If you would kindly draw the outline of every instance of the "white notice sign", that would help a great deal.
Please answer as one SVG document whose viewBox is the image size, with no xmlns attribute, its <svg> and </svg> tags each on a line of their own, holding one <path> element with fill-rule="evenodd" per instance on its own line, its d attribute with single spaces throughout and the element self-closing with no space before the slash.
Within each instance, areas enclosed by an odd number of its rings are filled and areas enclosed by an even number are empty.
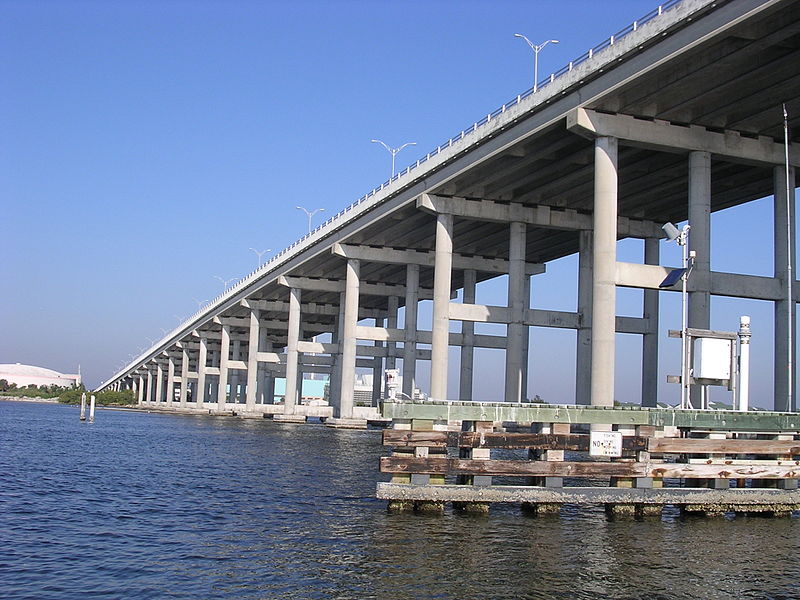
<svg viewBox="0 0 800 600">
<path fill-rule="evenodd" d="M 618 432 L 590 432 L 590 456 L 622 457 L 622 433 Z"/>
</svg>

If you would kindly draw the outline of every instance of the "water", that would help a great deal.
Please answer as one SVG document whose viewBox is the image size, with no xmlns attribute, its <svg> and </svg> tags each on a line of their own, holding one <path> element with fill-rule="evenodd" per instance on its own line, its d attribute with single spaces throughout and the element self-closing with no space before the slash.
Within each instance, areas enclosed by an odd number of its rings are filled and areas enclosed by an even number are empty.
<svg viewBox="0 0 800 600">
<path fill-rule="evenodd" d="M 378 433 L 231 419 L 99 410 L 94 424 L 80 423 L 74 407 L 0 402 L 0 599 L 152 598 L 297 599 L 479 599 L 612 598 L 616 599 L 719 598 L 800 598 L 799 518 L 682 519 L 673 514 L 660 520 L 608 521 L 600 509 L 565 509 L 560 517 L 523 517 L 517 507 L 493 507 L 490 516 L 387 514 L 385 503 L 374 498 L 378 458 L 383 451 Z"/>
</svg>

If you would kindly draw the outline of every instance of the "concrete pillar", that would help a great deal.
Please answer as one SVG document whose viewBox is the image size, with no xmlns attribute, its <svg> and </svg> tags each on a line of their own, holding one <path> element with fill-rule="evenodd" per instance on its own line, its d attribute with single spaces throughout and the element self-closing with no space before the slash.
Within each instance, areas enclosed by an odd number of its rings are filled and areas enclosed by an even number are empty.
<svg viewBox="0 0 800 600">
<path fill-rule="evenodd" d="M 449 341 L 449 309 L 452 271 L 453 235 L 453 214 L 439 214 L 437 218 L 435 248 L 432 337 L 431 352 L 431 385 L 430 394 L 432 399 L 439 400 L 447 400 L 447 392 Z"/>
<path fill-rule="evenodd" d="M 166 403 L 168 407 L 172 407 L 174 399 L 175 379 L 175 362 L 174 357 L 170 356 L 169 355 L 168 360 L 167 387 L 166 385 Z"/>
<path fill-rule="evenodd" d="M 690 276 L 690 287 L 693 290 L 688 293 L 688 328 L 710 329 L 710 278 L 711 226 L 710 215 L 711 193 L 711 155 L 707 152 L 694 151 L 689 154 L 689 224 L 691 228 L 689 234 L 689 249 L 696 252 L 693 270 Z M 691 404 L 697 409 L 701 406 L 702 386 L 691 386 L 690 395 Z"/>
<path fill-rule="evenodd" d="M 399 298 L 395 296 L 391 296 L 388 300 L 387 329 L 397 329 Z M 387 342 L 387 348 L 386 369 L 395 369 L 397 352 L 396 347 L 396 342 Z"/>
<path fill-rule="evenodd" d="M 155 402 L 158 404 L 163 402 L 164 395 L 163 391 L 164 385 L 164 377 L 163 368 L 161 363 L 157 363 L 156 368 L 156 389 Z"/>
<path fill-rule="evenodd" d="M 291 288 L 290 294 L 287 339 L 287 350 L 286 377 L 284 408 L 284 415 L 294 414 L 298 399 L 298 364 L 299 360 L 298 345 L 300 333 L 301 307 L 301 289 Z"/>
<path fill-rule="evenodd" d="M 272 401 L 267 402 L 266 383 L 267 377 L 271 375 L 266 363 L 257 362 L 257 374 L 256 397 L 256 404 L 263 404 L 272 403 Z M 266 352 L 272 350 L 271 345 L 268 340 L 268 330 L 259 326 L 258 350 Z"/>
<path fill-rule="evenodd" d="M 334 413 L 334 417 L 346 419 L 353 417 L 354 388 L 355 380 L 356 352 L 356 331 L 358 316 L 360 277 L 360 264 L 358 260 L 348 258 L 345 291 L 345 300 L 344 321 L 342 329 L 343 333 L 340 343 L 342 350 L 339 408 L 339 414 Z"/>
<path fill-rule="evenodd" d="M 504 400 L 508 402 L 521 402 L 523 393 L 522 386 L 524 366 L 523 362 L 524 348 L 524 338 L 527 333 L 527 328 L 524 324 L 525 310 L 525 266 L 526 244 L 526 224 L 516 222 L 510 224 L 509 251 L 508 302 L 511 318 L 507 328 L 506 371 Z"/>
<path fill-rule="evenodd" d="M 260 324 L 259 320 L 260 312 L 255 309 L 250 309 L 250 323 L 248 345 L 248 363 L 246 391 L 246 411 L 253 411 L 255 407 L 258 389 L 258 357 L 260 334 Z"/>
<path fill-rule="evenodd" d="M 342 345 L 344 321 L 345 299 L 345 292 L 339 293 L 339 309 L 334 326 L 331 338 L 332 343 L 336 344 L 337 348 L 332 356 L 333 362 L 329 384 L 329 402 L 334 408 L 334 414 L 340 414 L 341 371 L 342 363 Z"/>
<path fill-rule="evenodd" d="M 525 325 L 525 332 L 523 338 L 523 350 L 522 363 L 523 367 L 522 374 L 522 399 L 527 400 L 529 384 L 528 385 L 530 367 L 529 362 L 530 328 Z M 525 309 L 530 309 L 531 305 L 531 277 L 525 274 L 524 281 L 524 287 Z"/>
<path fill-rule="evenodd" d="M 153 385 L 153 376 L 152 369 L 148 366 L 147 373 L 146 396 L 145 402 L 149 404 L 154 402 Z"/>
<path fill-rule="evenodd" d="M 182 408 L 186 407 L 188 391 L 189 381 L 188 375 L 189 371 L 189 353 L 187 347 L 182 347 L 181 366 L 181 378 L 179 398 L 179 403 Z"/>
<path fill-rule="evenodd" d="M 461 329 L 462 333 L 462 341 L 460 361 L 459 396 L 460 401 L 471 401 L 473 397 L 474 340 L 474 321 L 462 321 Z M 463 290 L 463 304 L 474 304 L 476 299 L 476 288 L 477 274 L 474 269 L 468 269 L 463 272 L 464 285 Z"/>
<path fill-rule="evenodd" d="M 209 386 L 209 391 L 208 395 L 210 404 L 215 404 L 218 402 L 219 394 L 219 382 L 220 378 L 219 375 L 214 376 L 210 376 L 211 382 Z M 219 368 L 221 362 L 220 355 L 220 351 L 214 348 L 211 352 L 211 366 Z"/>
<path fill-rule="evenodd" d="M 593 223 L 594 234 L 593 247 L 592 326 L 591 406 L 613 406 L 615 373 L 616 285 L 616 266 L 618 173 L 617 168 L 618 149 L 617 138 L 599 137 L 595 141 L 594 204 Z"/>
<path fill-rule="evenodd" d="M 593 231 L 585 230 L 579 232 L 578 300 L 579 327 L 577 331 L 575 396 L 576 404 L 581 405 L 590 405 L 591 399 L 592 320 L 592 294 L 593 278 L 592 274 L 593 260 Z"/>
<path fill-rule="evenodd" d="M 220 357 L 219 364 L 219 379 L 217 391 L 217 408 L 221 411 L 225 410 L 228 381 L 228 367 L 230 352 L 230 325 L 222 325 Z M 233 391 L 230 395 L 233 396 Z"/>
<path fill-rule="evenodd" d="M 138 384 L 136 392 L 137 392 L 137 401 L 138 405 L 142 405 L 144 401 L 144 377 L 140 374 L 138 377 Z"/>
<path fill-rule="evenodd" d="M 659 330 L 659 290 L 643 290 L 643 316 L 647 321 L 647 330 L 642 339 L 642 374 L 641 378 L 642 390 L 642 396 L 641 405 L 647 407 L 656 407 L 658 399 L 658 362 L 659 344 L 658 340 Z M 644 242 L 644 263 L 650 265 L 658 265 L 660 261 L 659 238 L 646 238 Z"/>
<path fill-rule="evenodd" d="M 383 369 L 383 357 L 378 356 L 373 358 L 373 374 L 372 397 L 372 406 L 375 407 L 379 406 L 382 393 Z M 384 327 L 384 319 L 376 318 L 374 320 L 375 327 Z M 374 341 L 374 347 L 381 348 L 385 345 L 379 341 Z"/>
<path fill-rule="evenodd" d="M 796 411 L 797 370 L 796 335 L 789 335 L 790 321 L 792 322 L 792 330 L 796 331 L 795 310 L 796 297 L 790 303 L 787 282 L 791 275 L 792 285 L 797 277 L 794 269 L 796 244 L 795 203 L 795 176 L 794 169 L 790 167 L 790 193 L 787 198 L 786 174 L 784 166 L 775 166 L 774 171 L 774 276 L 781 281 L 783 292 L 786 298 L 774 303 L 774 411 Z M 786 237 L 789 230 L 791 240 Z M 788 263 L 791 258 L 791 270 Z"/>
<path fill-rule="evenodd" d="M 201 335 L 200 341 L 197 370 L 198 376 L 196 384 L 195 396 L 196 408 L 203 408 L 203 404 L 205 400 L 207 383 L 206 382 L 207 354 L 208 350 L 207 346 L 208 342 L 207 337 Z"/>
<path fill-rule="evenodd" d="M 417 321 L 419 294 L 419 278 L 420 266 L 415 264 L 408 264 L 406 270 L 406 286 L 405 309 L 404 338 L 403 361 L 402 391 L 406 398 L 412 398 L 415 385 L 416 361 L 417 329 Z"/>
<path fill-rule="evenodd" d="M 229 370 L 230 394 L 229 402 L 234 403 L 240 403 L 240 394 L 239 387 L 240 381 L 239 370 L 235 369 Z M 231 359 L 235 361 L 241 360 L 241 344 L 240 340 L 232 340 L 232 346 Z"/>
</svg>

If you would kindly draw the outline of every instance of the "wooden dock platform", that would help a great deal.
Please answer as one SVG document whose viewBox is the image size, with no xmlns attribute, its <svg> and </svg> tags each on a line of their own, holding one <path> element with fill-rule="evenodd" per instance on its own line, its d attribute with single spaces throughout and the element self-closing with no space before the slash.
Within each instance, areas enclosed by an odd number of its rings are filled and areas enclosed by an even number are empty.
<svg viewBox="0 0 800 600">
<path fill-rule="evenodd" d="M 621 408 L 503 403 L 394 401 L 384 403 L 383 416 L 393 419 L 392 428 L 383 431 L 383 444 L 392 448 L 392 455 L 380 459 L 381 472 L 391 474 L 392 481 L 378 484 L 377 497 L 388 500 L 390 510 L 415 510 L 441 512 L 449 501 L 456 509 L 485 512 L 491 503 L 517 503 L 532 513 L 557 512 L 563 504 L 601 504 L 613 515 L 657 515 L 668 504 L 685 512 L 719 516 L 724 513 L 786 515 L 800 509 L 800 415 L 793 413 Z"/>
</svg>

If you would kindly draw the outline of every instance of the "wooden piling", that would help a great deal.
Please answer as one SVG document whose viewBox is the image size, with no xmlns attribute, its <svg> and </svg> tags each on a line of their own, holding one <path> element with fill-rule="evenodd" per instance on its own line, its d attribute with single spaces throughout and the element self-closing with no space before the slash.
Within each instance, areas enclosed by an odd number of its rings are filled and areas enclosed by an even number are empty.
<svg viewBox="0 0 800 600">
<path fill-rule="evenodd" d="M 80 415 L 79 417 L 81 422 L 86 420 L 86 393 L 81 393 Z"/>
<path fill-rule="evenodd" d="M 96 399 L 94 394 L 93 393 L 90 397 L 89 423 L 94 423 L 95 406 Z"/>
</svg>

